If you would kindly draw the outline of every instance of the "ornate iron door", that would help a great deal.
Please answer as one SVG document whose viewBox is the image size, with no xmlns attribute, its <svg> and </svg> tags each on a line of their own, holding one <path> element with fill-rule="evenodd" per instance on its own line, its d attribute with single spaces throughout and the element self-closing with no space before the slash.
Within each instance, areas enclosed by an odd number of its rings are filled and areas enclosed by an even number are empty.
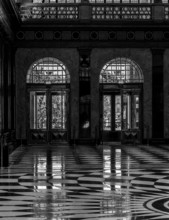
<svg viewBox="0 0 169 220">
<path fill-rule="evenodd" d="M 139 89 L 123 89 L 122 96 L 122 140 L 120 140 L 124 143 L 139 143 L 141 140 L 141 132 L 142 128 L 141 117 L 142 117 L 141 110 L 141 90 Z"/>
<path fill-rule="evenodd" d="M 43 90 L 29 91 L 29 112 L 28 139 L 29 143 L 35 144 L 36 142 L 37 144 L 44 143 L 54 143 L 60 141 L 67 141 L 67 137 L 68 119 L 67 121 L 68 115 L 68 92 L 65 90 L 58 90 L 53 91 L 50 89 L 45 89 L 47 90 Z"/>
<path fill-rule="evenodd" d="M 121 97 L 120 93 L 106 93 L 104 94 L 103 95 L 103 140 L 115 141 L 119 141 L 120 140 L 121 128 Z"/>
<path fill-rule="evenodd" d="M 135 88 L 127 87 L 126 85 L 126 88 L 123 88 L 118 91 L 120 92 L 114 91 L 115 92 L 109 91 L 105 91 L 102 95 L 102 139 L 106 141 L 122 141 L 123 143 L 130 142 L 141 142 L 142 128 L 142 119 L 141 92 L 141 88 L 135 86 Z"/>
<path fill-rule="evenodd" d="M 50 114 L 49 121 L 50 123 L 49 128 L 50 142 L 65 141 L 68 139 L 68 134 L 67 130 L 68 126 L 68 102 L 68 96 L 67 91 L 63 90 L 59 91 L 54 91 L 50 93 Z"/>
</svg>

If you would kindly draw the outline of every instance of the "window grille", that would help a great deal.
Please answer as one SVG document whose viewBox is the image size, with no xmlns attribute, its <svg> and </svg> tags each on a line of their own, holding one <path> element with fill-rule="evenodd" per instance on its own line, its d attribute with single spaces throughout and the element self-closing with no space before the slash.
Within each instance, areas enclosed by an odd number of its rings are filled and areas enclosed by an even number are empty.
<svg viewBox="0 0 169 220">
<path fill-rule="evenodd" d="M 129 59 L 125 58 L 118 58 L 114 59 L 105 64 L 102 70 L 101 69 L 100 79 L 100 83 L 121 83 L 119 84 L 128 83 L 142 83 L 143 81 L 143 75 L 141 70 L 139 66 L 133 61 Z"/>
<path fill-rule="evenodd" d="M 50 84 L 61 84 L 70 83 L 70 76 L 68 71 L 65 65 L 60 61 L 54 58 L 47 57 L 39 60 L 32 65 L 29 70 L 27 76 L 27 83 Z"/>
</svg>

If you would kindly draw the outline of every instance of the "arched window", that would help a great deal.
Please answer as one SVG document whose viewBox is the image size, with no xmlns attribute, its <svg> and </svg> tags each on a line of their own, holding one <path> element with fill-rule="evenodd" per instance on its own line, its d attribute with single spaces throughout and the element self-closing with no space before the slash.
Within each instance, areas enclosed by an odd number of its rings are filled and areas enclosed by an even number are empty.
<svg viewBox="0 0 169 220">
<path fill-rule="evenodd" d="M 138 65 L 133 61 L 127 58 L 118 58 L 114 59 L 105 64 L 101 71 L 100 78 L 100 83 L 117 83 L 121 84 L 126 83 L 142 83 L 143 81 L 143 76 L 142 71 Z"/>
<path fill-rule="evenodd" d="M 62 62 L 55 58 L 47 57 L 42 59 L 41 59 L 34 63 L 30 68 L 27 75 L 27 83 L 42 84 L 63 84 L 70 83 L 70 76 L 68 71 L 66 67 Z"/>
</svg>

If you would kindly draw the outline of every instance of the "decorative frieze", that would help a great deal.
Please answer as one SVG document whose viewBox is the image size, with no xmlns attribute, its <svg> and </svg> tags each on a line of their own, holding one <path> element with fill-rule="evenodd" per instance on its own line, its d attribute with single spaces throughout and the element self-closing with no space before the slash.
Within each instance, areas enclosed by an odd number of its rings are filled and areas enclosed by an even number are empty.
<svg viewBox="0 0 169 220">
<path fill-rule="evenodd" d="M 53 31 L 20 31 L 16 33 L 16 38 L 18 41 L 22 41 L 27 40 L 32 41 L 36 40 L 37 41 L 83 41 L 134 41 L 168 41 L 169 39 L 169 32 L 167 31 L 134 31 L 130 30 L 132 31 Z"/>
</svg>

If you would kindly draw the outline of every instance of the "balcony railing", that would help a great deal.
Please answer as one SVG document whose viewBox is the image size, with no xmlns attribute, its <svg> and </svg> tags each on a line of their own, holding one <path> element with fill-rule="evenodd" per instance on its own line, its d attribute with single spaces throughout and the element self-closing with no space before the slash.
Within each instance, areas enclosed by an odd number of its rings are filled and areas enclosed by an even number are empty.
<svg viewBox="0 0 169 220">
<path fill-rule="evenodd" d="M 129 5 L 131 6 L 126 5 L 118 5 L 102 6 L 93 6 L 92 9 L 92 19 L 97 20 L 124 20 L 150 20 L 151 18 L 152 13 L 151 6 Z"/>
<path fill-rule="evenodd" d="M 164 7 L 164 12 L 165 20 L 169 20 L 169 5 Z"/>
<path fill-rule="evenodd" d="M 149 3 L 154 3 L 154 0 L 32 0 L 33 4 L 37 4 L 38 2 L 38 4 L 47 3 L 53 4 L 54 3 L 65 4 L 66 2 L 66 4 L 83 3 L 90 3 L 103 4 L 120 3 L 147 3 L 151 4 Z M 22 0 L 15 0 L 16 5 L 17 4 L 21 4 Z M 168 3 L 168 0 L 162 0 L 163 3 Z M 30 2 L 29 0 L 26 2 Z"/>
<path fill-rule="evenodd" d="M 163 19 L 164 20 L 169 20 L 169 4 L 154 4 L 149 2 L 145 3 L 145 0 L 110 0 L 115 3 L 105 3 L 107 4 L 99 3 L 69 3 L 36 3 L 32 3 L 21 5 L 19 8 L 20 15 L 23 22 L 34 20 L 40 20 L 44 21 L 45 20 L 66 21 L 71 20 L 69 21 L 76 20 L 74 21 L 83 20 L 91 20 L 95 21 L 99 20 L 105 21 L 112 20 L 133 20 L 138 21 L 142 20 L 143 21 L 156 19 L 159 20 Z M 90 0 L 93 1 L 98 1 L 96 0 Z M 125 3 L 120 3 L 122 1 Z"/>
<path fill-rule="evenodd" d="M 28 4 L 30 5 L 22 6 L 20 8 L 20 14 L 22 21 L 24 21 L 32 19 L 43 19 L 41 20 L 48 19 L 61 20 L 63 19 L 68 20 L 77 20 L 79 17 L 79 11 L 78 4 L 65 4 L 67 5 L 59 4 Z"/>
</svg>

